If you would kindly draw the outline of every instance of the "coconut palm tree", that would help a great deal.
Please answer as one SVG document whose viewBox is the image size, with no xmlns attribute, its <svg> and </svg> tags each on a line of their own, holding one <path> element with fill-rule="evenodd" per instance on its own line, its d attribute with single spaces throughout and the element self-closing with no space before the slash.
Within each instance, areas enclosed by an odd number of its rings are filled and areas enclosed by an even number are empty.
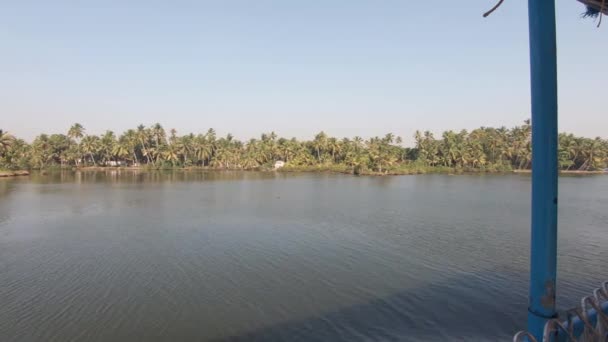
<svg viewBox="0 0 608 342">
<path fill-rule="evenodd" d="M 186 136 L 180 137 L 171 138 L 171 145 L 175 144 L 178 153 L 182 158 L 182 162 L 184 166 L 191 165 L 191 157 L 193 153 L 194 149 L 194 136 L 195 135 L 191 134 Z"/>
<path fill-rule="evenodd" d="M 193 145 L 194 155 L 197 160 L 197 164 L 199 161 L 202 166 L 210 165 L 209 164 L 210 159 L 213 154 L 214 150 L 213 143 L 209 140 L 208 135 L 200 135 L 200 134 L 194 138 Z"/>
<path fill-rule="evenodd" d="M 152 149 L 156 152 L 152 154 L 156 157 L 155 162 L 159 162 L 158 158 L 161 158 L 165 155 L 161 151 L 165 151 L 164 145 L 166 145 L 166 133 L 164 129 L 160 123 L 155 123 L 150 130 L 150 134 L 154 141 L 154 149 Z"/>
<path fill-rule="evenodd" d="M 111 160 L 114 156 L 113 152 L 114 148 L 117 143 L 116 137 L 113 131 L 107 130 L 101 138 L 98 148 L 99 148 L 99 153 L 102 160 L 102 164 L 104 164 Z"/>
<path fill-rule="evenodd" d="M 163 160 L 169 161 L 173 167 L 174 166 L 175 166 L 179 159 L 179 151 L 176 145 L 177 144 L 169 144 L 164 146 L 164 148 L 161 152 Z"/>
<path fill-rule="evenodd" d="M 112 157 L 118 160 L 119 161 L 124 161 L 131 155 L 129 147 L 126 143 L 119 141 L 113 145 L 111 152 Z M 136 161 L 135 158 L 134 161 Z"/>
<path fill-rule="evenodd" d="M 27 144 L 24 140 L 14 138 L 10 143 L 7 149 L 4 150 L 4 152 L 0 153 L 0 167 L 5 167 L 11 169 L 20 169 L 27 168 L 31 167 L 31 146 Z"/>
<path fill-rule="evenodd" d="M 80 144 L 82 152 L 86 155 L 88 155 L 93 165 L 96 165 L 96 161 L 94 155 L 99 152 L 100 145 L 100 141 L 99 137 L 92 135 L 88 135 L 84 137 L 83 137 Z"/>
<path fill-rule="evenodd" d="M 152 154 L 151 151 L 152 150 L 147 147 L 146 142 L 148 139 L 148 132 L 144 125 L 140 124 L 137 128 L 136 134 L 138 141 L 141 145 L 142 154 L 146 157 L 148 165 L 149 164 L 151 164 L 151 158 Z"/>
<path fill-rule="evenodd" d="M 151 130 L 151 134 L 155 142 L 155 146 L 159 146 L 165 142 L 166 133 L 164 129 L 160 123 L 157 123 L 152 126 Z"/>
<path fill-rule="evenodd" d="M 289 140 L 284 139 L 279 141 L 279 148 L 278 146 L 279 154 L 279 158 L 280 158 L 287 163 L 293 158 L 296 152 L 296 146 L 298 143 L 296 139 L 292 138 L 293 139 Z"/>
<path fill-rule="evenodd" d="M 327 144 L 327 140 L 328 138 L 326 134 L 322 131 L 316 135 L 312 143 L 312 145 L 316 152 L 317 161 L 320 162 L 321 160 L 321 154 L 325 151 Z"/>
<path fill-rule="evenodd" d="M 32 166 L 39 168 L 44 168 L 51 160 L 52 156 L 52 152 L 49 141 L 49 137 L 45 134 L 40 134 L 42 135 L 37 136 L 32 143 L 31 150 L 31 162 Z"/>
<path fill-rule="evenodd" d="M 77 139 L 77 143 L 79 138 L 80 140 L 84 135 L 85 130 L 83 126 L 79 123 L 76 123 L 72 125 L 68 131 L 67 136 L 71 139 Z"/>
<path fill-rule="evenodd" d="M 332 163 L 338 162 L 336 158 L 337 156 L 341 151 L 341 147 L 340 142 L 334 137 L 332 137 L 327 140 L 327 149 L 330 151 L 332 159 Z"/>
<path fill-rule="evenodd" d="M 13 136 L 7 132 L 0 129 L 0 156 L 8 151 L 10 147 L 11 147 L 15 140 L 14 136 Z"/>
<path fill-rule="evenodd" d="M 602 148 L 602 142 L 601 138 L 597 137 L 594 139 L 585 139 L 584 143 L 584 147 L 582 151 L 582 155 L 584 161 L 579 170 L 583 170 L 598 169 L 602 167 L 602 163 L 605 157 L 605 152 Z"/>
</svg>

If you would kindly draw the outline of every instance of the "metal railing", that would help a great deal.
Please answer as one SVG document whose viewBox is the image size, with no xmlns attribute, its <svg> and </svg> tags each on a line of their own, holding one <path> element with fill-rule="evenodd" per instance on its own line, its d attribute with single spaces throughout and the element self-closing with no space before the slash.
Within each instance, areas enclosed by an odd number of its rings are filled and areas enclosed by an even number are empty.
<svg viewBox="0 0 608 342">
<path fill-rule="evenodd" d="M 560 342 L 564 341 L 583 342 L 604 342 L 608 341 L 608 280 L 598 288 L 594 290 L 592 296 L 582 297 L 580 306 L 566 312 L 567 316 L 565 321 L 556 318 L 549 320 L 545 324 L 541 341 L 534 337 L 534 335 L 527 331 L 521 331 L 516 334 L 513 339 L 514 342 L 521 342 L 526 341 L 533 342 Z"/>
</svg>

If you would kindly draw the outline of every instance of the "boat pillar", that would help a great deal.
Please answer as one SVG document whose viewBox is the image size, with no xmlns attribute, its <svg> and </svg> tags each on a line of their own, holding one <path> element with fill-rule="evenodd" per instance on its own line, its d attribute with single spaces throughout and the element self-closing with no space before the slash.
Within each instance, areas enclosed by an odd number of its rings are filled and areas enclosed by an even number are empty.
<svg viewBox="0 0 608 342">
<path fill-rule="evenodd" d="M 528 317 L 528 331 L 541 342 L 544 327 L 547 320 L 557 317 L 556 304 L 556 275 L 558 180 L 558 143 L 557 68 L 555 0 L 528 0 L 531 88 L 532 128 L 532 189 L 530 279 Z"/>
</svg>

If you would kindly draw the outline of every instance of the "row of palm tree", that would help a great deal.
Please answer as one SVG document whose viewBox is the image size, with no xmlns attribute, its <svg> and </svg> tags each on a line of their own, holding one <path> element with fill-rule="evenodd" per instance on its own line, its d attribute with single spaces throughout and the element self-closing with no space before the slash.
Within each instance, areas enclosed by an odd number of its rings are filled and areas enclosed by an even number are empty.
<svg viewBox="0 0 608 342">
<path fill-rule="evenodd" d="M 444 131 L 439 139 L 428 131 L 415 133 L 415 148 L 403 147 L 401 138 L 390 133 L 382 137 L 373 137 L 366 140 L 360 137 L 338 139 L 321 132 L 309 141 L 280 138 L 273 132 L 261 135 L 259 139 L 251 139 L 245 142 L 236 139 L 230 134 L 220 138 L 212 128 L 203 134 L 190 134 L 179 136 L 173 128 L 168 132 L 158 123 L 148 127 L 141 125 L 134 129 L 130 129 L 117 136 L 110 130 L 99 136 L 86 134 L 84 127 L 77 123 L 70 127 L 66 134 L 40 134 L 29 144 L 0 129 L 0 168 L 43 168 L 55 166 L 68 167 L 120 165 L 160 167 L 185 167 L 196 166 L 223 169 L 253 169 L 272 165 L 278 160 L 283 160 L 290 167 L 340 165 L 355 171 L 368 170 L 381 173 L 410 165 L 464 169 L 504 170 L 511 169 L 528 169 L 532 166 L 531 149 L 531 126 L 528 119 L 524 124 L 510 129 L 482 127 L 469 131 Z M 594 170 L 606 168 L 608 163 L 608 141 L 599 138 L 591 139 L 563 133 L 559 135 L 559 167 L 564 170 Z"/>
</svg>

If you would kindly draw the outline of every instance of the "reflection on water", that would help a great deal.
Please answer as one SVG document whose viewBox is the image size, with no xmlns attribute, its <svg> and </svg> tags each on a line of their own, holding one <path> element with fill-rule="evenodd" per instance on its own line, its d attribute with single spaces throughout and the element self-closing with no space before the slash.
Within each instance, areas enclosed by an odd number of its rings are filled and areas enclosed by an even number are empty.
<svg viewBox="0 0 608 342">
<path fill-rule="evenodd" d="M 246 180 L 275 179 L 288 177 L 288 174 L 283 173 L 263 172 L 216 171 L 194 170 L 189 171 L 177 170 L 149 171 L 134 169 L 110 169 L 98 171 L 70 171 L 66 170 L 60 171 L 33 172 L 28 181 L 34 183 L 68 183 L 101 182 L 133 183 L 142 182 L 182 182 Z"/>
<path fill-rule="evenodd" d="M 525 325 L 529 236 L 529 177 L 524 175 L 363 177 L 329 174 L 304 174 L 183 171 L 155 172 L 118 170 L 106 171 L 36 173 L 28 178 L 0 179 L 0 341 L 126 341 L 285 340 L 308 341 L 406 340 L 447 340 L 490 341 L 507 338 Z M 608 177 L 560 178 L 560 220 L 558 304 L 563 308 L 576 304 L 577 299 L 607 277 L 600 262 L 607 259 Z"/>
</svg>

